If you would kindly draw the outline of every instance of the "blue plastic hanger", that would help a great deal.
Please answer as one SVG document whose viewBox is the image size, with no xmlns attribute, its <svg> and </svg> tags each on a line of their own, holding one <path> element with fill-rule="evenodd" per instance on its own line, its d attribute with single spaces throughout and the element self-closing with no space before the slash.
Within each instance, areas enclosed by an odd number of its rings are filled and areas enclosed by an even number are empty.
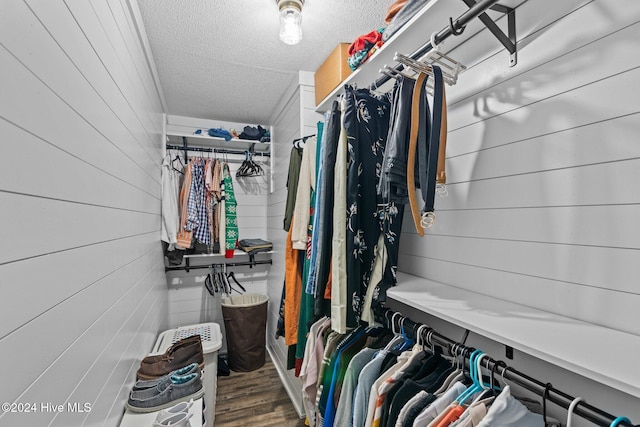
<svg viewBox="0 0 640 427">
<path fill-rule="evenodd" d="M 615 419 L 614 419 L 610 425 L 610 427 L 617 427 L 620 423 L 625 422 L 631 424 L 631 420 L 629 418 L 620 416 Z"/>
<path fill-rule="evenodd" d="M 470 377 L 473 383 L 471 386 L 470 386 L 462 393 L 455 399 L 458 404 L 463 404 L 467 400 L 474 394 L 483 390 L 477 375 L 476 362 L 477 358 L 485 354 L 480 350 L 474 350 L 469 357 Z"/>
<path fill-rule="evenodd" d="M 403 337 L 404 341 L 400 347 L 400 351 L 402 351 L 406 350 L 410 347 L 415 343 L 415 341 L 408 337 L 408 336 L 405 331 L 404 324 L 404 322 L 405 318 L 403 318 L 401 322 L 400 329 L 401 336 Z"/>
</svg>

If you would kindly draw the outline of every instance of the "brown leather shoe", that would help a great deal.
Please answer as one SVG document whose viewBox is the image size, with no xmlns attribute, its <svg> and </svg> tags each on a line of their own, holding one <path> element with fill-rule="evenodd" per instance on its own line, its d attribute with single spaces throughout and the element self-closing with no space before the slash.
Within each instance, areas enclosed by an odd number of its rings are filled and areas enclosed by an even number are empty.
<svg viewBox="0 0 640 427">
<path fill-rule="evenodd" d="M 193 335 L 188 337 L 187 337 L 180 340 L 171 345 L 163 354 L 148 356 L 142 359 L 141 364 L 152 364 L 162 360 L 168 356 L 172 355 L 176 350 L 182 347 L 187 346 L 196 342 L 201 345 L 201 335 Z"/>
<path fill-rule="evenodd" d="M 197 363 L 202 368 L 204 368 L 204 358 L 200 335 L 196 335 L 177 342 L 173 345 L 162 355 L 148 356 L 143 360 L 137 373 L 137 378 L 144 380 L 154 379 L 162 376 L 193 363 Z"/>
</svg>

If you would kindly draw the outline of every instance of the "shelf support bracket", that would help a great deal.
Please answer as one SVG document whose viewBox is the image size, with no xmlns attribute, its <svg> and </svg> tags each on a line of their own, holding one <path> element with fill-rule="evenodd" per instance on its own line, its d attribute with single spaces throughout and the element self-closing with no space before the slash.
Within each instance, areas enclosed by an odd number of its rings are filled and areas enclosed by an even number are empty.
<svg viewBox="0 0 640 427">
<path fill-rule="evenodd" d="M 500 29 L 493 19 L 486 14 L 486 12 L 481 13 L 478 17 L 491 33 L 496 37 L 509 53 L 509 66 L 513 68 L 517 63 L 516 26 L 516 21 L 515 8 L 509 7 L 497 4 L 490 7 L 490 9 L 503 13 L 507 15 L 507 35 Z M 470 8 L 476 4 L 475 0 L 463 0 L 466 5 Z"/>
</svg>

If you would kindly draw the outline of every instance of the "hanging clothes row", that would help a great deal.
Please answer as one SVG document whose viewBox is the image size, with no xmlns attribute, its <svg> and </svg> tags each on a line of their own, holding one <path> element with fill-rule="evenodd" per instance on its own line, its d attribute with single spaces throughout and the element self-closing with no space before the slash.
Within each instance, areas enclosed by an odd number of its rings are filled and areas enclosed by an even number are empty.
<svg viewBox="0 0 640 427">
<path fill-rule="evenodd" d="M 163 192 L 161 238 L 167 245 L 167 254 L 170 264 L 181 264 L 183 254 L 187 251 L 191 253 L 215 253 L 223 255 L 228 258 L 232 257 L 238 241 L 237 206 L 229 164 L 214 158 L 192 157 L 186 165 L 181 162 L 179 154 L 174 158 L 168 153 L 164 160 L 162 170 L 162 180 Z"/>
<path fill-rule="evenodd" d="M 560 426 L 559 422 L 548 416 L 541 402 L 513 396 L 509 385 L 496 379 L 499 372 L 488 372 L 481 363 L 487 356 L 478 350 L 473 353 L 446 354 L 420 333 L 416 342 L 401 330 L 395 331 L 380 327 L 359 327 L 346 334 L 342 334 L 334 329 L 331 319 L 323 317 L 311 325 L 300 373 L 305 411 L 310 426 L 384 426 L 388 427 L 405 426 L 416 427 L 475 426 L 488 427 L 494 425 L 528 427 Z"/>
<path fill-rule="evenodd" d="M 290 346 L 295 345 L 295 362 L 288 365 L 300 367 L 310 323 L 322 316 L 330 316 L 334 328 L 342 334 L 362 324 L 374 324 L 373 309 L 385 300 L 387 288 L 395 285 L 400 235 L 405 204 L 410 204 L 419 227 L 433 221 L 433 195 L 438 175 L 444 180 L 444 139 L 446 135 L 446 113 L 442 73 L 437 66 L 431 66 L 429 74 L 422 72 L 416 80 L 409 77 L 398 78 L 391 95 L 383 95 L 364 89 L 345 87 L 344 93 L 318 125 L 316 136 L 294 141 L 290 156 L 284 228 L 288 233 L 286 249 L 286 269 L 281 314 L 283 327 L 275 335 L 285 337 L 285 343 Z M 415 187 L 422 190 L 425 206 L 419 214 L 415 200 Z M 426 90 L 428 80 L 433 88 L 430 99 Z"/>
<path fill-rule="evenodd" d="M 616 417 L 590 405 L 581 398 L 575 398 L 515 370 L 502 361 L 496 361 L 481 351 L 448 339 L 427 326 L 413 322 L 399 313 L 384 309 L 380 323 L 385 326 L 369 327 L 361 326 L 344 335 L 334 329 L 330 318 L 322 317 L 311 325 L 301 367 L 302 395 L 308 425 L 328 427 L 332 426 L 441 427 L 489 427 L 493 426 L 534 427 L 553 427 L 570 426 L 574 413 L 602 427 L 634 426 L 627 417 Z M 546 411 L 550 401 L 567 409 L 566 424 L 550 416 Z M 512 390 L 513 384 L 537 394 L 536 398 L 515 395 Z"/>
</svg>

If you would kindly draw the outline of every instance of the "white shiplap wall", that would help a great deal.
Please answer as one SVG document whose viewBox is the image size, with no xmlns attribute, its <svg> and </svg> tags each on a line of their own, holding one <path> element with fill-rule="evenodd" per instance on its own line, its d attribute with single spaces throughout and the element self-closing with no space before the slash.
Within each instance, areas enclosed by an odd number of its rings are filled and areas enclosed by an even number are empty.
<svg viewBox="0 0 640 427">
<path fill-rule="evenodd" d="M 639 73 L 640 4 L 622 1 L 570 1 L 530 0 L 517 9 L 519 47 L 517 67 L 508 68 L 507 55 L 486 30 L 451 52 L 469 67 L 459 78 L 457 86 L 447 88 L 449 130 L 447 148 L 448 197 L 436 199 L 437 221 L 422 239 L 415 233 L 411 217 L 406 215 L 401 242 L 399 269 L 417 276 L 639 336 L 640 227 L 636 219 L 640 213 L 640 194 L 635 187 L 640 178 L 638 136 L 640 129 L 640 102 L 636 91 Z M 608 390 L 594 396 L 587 384 L 577 382 L 567 391 L 576 395 L 589 392 L 596 406 L 602 400 L 637 420 L 637 399 Z M 546 378 L 561 389 L 574 381 L 566 372 L 557 377 L 550 366 Z M 634 354 L 633 349 L 615 348 L 610 351 Z M 507 323 L 510 313 L 503 313 Z"/>
<path fill-rule="evenodd" d="M 640 6 L 622 1 L 602 2 L 563 2 L 528 1 L 517 10 L 520 32 L 519 64 L 513 68 L 507 67 L 503 52 L 476 60 L 460 77 L 458 85 L 448 88 L 449 134 L 447 149 L 448 197 L 436 199 L 437 221 L 424 238 L 418 237 L 408 216 L 402 237 L 400 269 L 408 273 L 630 333 L 640 334 L 637 310 L 640 294 L 637 289 L 640 227 L 634 219 L 640 211 L 638 192 L 633 187 L 640 177 L 638 165 L 639 149 L 634 142 L 640 128 L 640 102 L 632 89 L 639 75 L 640 56 L 634 55 L 640 30 Z M 473 39 L 452 53 L 463 60 L 491 41 Z M 550 13 L 560 7 L 562 15 Z"/>
<path fill-rule="evenodd" d="M 168 316 L 169 328 L 208 322 L 214 322 L 220 325 L 224 335 L 225 330 L 220 301 L 221 295 L 211 296 L 203 285 L 208 269 L 181 271 L 172 271 L 167 273 L 168 297 Z M 270 158 L 255 156 L 254 160 L 263 167 L 265 175 L 257 177 L 235 177 L 235 173 L 244 159 L 243 155 L 230 154 L 226 156 L 229 161 L 237 203 L 237 216 L 240 239 L 251 238 L 267 239 L 267 200 L 270 178 Z M 170 115 L 167 118 L 167 133 L 190 134 L 199 128 L 204 132 L 210 128 L 218 128 L 242 130 L 246 124 Z M 267 275 L 270 269 L 270 265 L 258 265 L 252 268 L 246 266 L 230 267 L 230 271 L 234 271 L 239 282 L 251 293 L 264 295 L 267 291 Z M 207 260 L 191 260 L 192 265 L 216 263 L 224 263 L 224 258 L 207 258 Z M 249 259 L 247 255 L 236 255 L 230 262 L 243 262 Z M 256 255 L 256 260 L 268 259 L 270 255 Z M 223 347 L 219 352 L 226 352 L 226 340 L 223 340 Z"/>
<path fill-rule="evenodd" d="M 300 72 L 298 81 L 293 82 L 288 91 L 284 94 L 278 107 L 271 120 L 275 143 L 272 149 L 273 175 L 274 191 L 268 196 L 267 217 L 267 238 L 274 243 L 273 264 L 268 279 L 268 293 L 270 301 L 267 329 L 267 345 L 276 365 L 280 369 L 281 378 L 299 414 L 303 414 L 299 379 L 294 376 L 292 370 L 286 372 L 287 350 L 283 338 L 274 339 L 278 317 L 284 279 L 285 265 L 285 244 L 287 233 L 283 228 L 283 221 L 287 196 L 287 182 L 290 152 L 292 147 L 291 143 L 294 139 L 307 135 L 316 134 L 318 121 L 322 120 L 322 116 L 314 111 L 315 107 L 313 80 L 313 72 Z"/>
<path fill-rule="evenodd" d="M 157 333 L 166 324 L 166 290 L 159 239 L 160 217 L 160 171 L 163 112 L 162 102 L 133 17 L 136 9 L 125 0 L 52 2 L 9 0 L 0 5 L 0 130 L 5 161 L 0 173 L 0 350 L 2 356 L 0 402 L 35 403 L 36 413 L 0 413 L 0 425 L 100 425 L 117 426 L 124 410 L 124 403 L 141 356 L 150 350 Z M 91 404 L 91 412 L 77 413 L 68 412 L 67 403 Z M 63 413 L 43 410 L 41 403 L 64 404 Z"/>
</svg>

